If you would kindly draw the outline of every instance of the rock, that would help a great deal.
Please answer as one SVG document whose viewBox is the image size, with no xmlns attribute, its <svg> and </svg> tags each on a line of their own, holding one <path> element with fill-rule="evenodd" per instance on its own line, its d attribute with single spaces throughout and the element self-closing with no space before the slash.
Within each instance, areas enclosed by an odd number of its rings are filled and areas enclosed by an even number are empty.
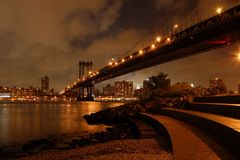
<svg viewBox="0 0 240 160">
<path fill-rule="evenodd" d="M 110 132 L 114 132 L 114 129 L 110 127 L 108 127 L 107 129 L 106 127 L 106 131 Z"/>
<path fill-rule="evenodd" d="M 89 138 L 83 138 L 81 139 L 73 139 L 72 142 L 74 145 L 80 146 L 84 146 L 90 144 L 90 142 Z"/>
<path fill-rule="evenodd" d="M 15 157 L 16 153 L 11 151 L 3 150 L 1 150 L 0 153 L 0 159 L 13 159 L 11 158 Z"/>
<path fill-rule="evenodd" d="M 41 139 L 37 140 L 34 140 L 30 141 L 22 146 L 22 150 L 26 152 L 33 153 L 39 152 L 39 151 L 51 148 L 55 145 L 55 142 L 51 140 L 47 139 Z"/>
<path fill-rule="evenodd" d="M 68 144 L 64 144 L 60 143 L 62 144 L 57 144 L 52 148 L 59 150 L 67 150 L 73 148 Z"/>
<path fill-rule="evenodd" d="M 100 143 L 98 142 L 100 141 L 95 138 L 91 138 L 90 141 L 91 144 L 93 144 Z"/>
</svg>

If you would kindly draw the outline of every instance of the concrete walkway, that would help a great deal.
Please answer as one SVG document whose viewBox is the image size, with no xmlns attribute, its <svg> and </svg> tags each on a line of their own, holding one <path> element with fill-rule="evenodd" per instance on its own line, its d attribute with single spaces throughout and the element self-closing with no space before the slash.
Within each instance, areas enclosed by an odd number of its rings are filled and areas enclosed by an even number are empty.
<svg viewBox="0 0 240 160">
<path fill-rule="evenodd" d="M 199 111 L 204 112 L 215 114 L 216 114 L 229 117 L 240 119 L 240 104 L 234 104 L 218 103 L 214 103 L 196 102 L 190 102 L 186 108 L 186 109 L 191 110 Z"/>
<path fill-rule="evenodd" d="M 208 105 L 208 104 L 215 105 L 222 105 L 232 107 L 230 106 L 240 107 L 240 104 L 236 104 L 222 103 L 217 103 L 203 102 L 190 102 L 193 104 L 200 104 L 205 105 L 203 104 Z"/>
<path fill-rule="evenodd" d="M 202 112 L 186 110 L 182 109 L 170 108 L 164 108 L 163 110 L 175 111 L 176 112 L 185 113 L 200 117 L 211 120 L 230 128 L 240 133 L 240 119 L 238 119 L 226 117 L 219 115 L 211 114 Z"/>
<path fill-rule="evenodd" d="M 152 114 L 145 114 L 145 116 L 149 116 L 154 119 L 156 120 L 164 126 L 167 130 L 170 136 L 172 143 L 174 160 L 207 160 L 228 159 L 235 159 L 227 153 L 224 149 L 210 139 L 204 132 L 197 128 L 191 125 L 181 121 L 168 117 L 168 116 Z M 204 142 L 208 142 L 208 144 L 206 143 Z"/>
</svg>

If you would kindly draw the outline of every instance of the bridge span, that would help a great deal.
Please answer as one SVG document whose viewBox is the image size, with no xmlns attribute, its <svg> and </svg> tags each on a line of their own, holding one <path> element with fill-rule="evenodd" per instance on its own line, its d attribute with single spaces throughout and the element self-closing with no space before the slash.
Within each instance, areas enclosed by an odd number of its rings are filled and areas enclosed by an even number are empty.
<svg viewBox="0 0 240 160">
<path fill-rule="evenodd" d="M 150 45 L 142 49 L 119 59 L 113 62 L 110 62 L 109 65 L 104 67 L 95 73 L 91 73 L 89 76 L 78 80 L 72 84 L 67 87 L 63 92 L 66 92 L 74 90 L 79 89 L 79 99 L 84 99 L 84 88 L 87 88 L 88 97 L 91 97 L 93 89 L 94 84 L 126 74 L 132 72 L 151 67 L 160 64 L 187 57 L 193 55 L 198 54 L 214 49 L 230 45 L 240 40 L 240 4 L 224 12 L 218 14 L 190 27 L 164 38 L 159 37 Z"/>
</svg>

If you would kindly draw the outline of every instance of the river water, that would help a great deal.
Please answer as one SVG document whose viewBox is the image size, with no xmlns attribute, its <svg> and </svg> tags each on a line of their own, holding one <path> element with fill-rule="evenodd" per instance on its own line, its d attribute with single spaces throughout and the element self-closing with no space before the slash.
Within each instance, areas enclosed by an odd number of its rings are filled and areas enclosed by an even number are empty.
<svg viewBox="0 0 240 160">
<path fill-rule="evenodd" d="M 42 103 L 37 104 L 33 103 L 0 103 L 0 146 L 4 145 L 13 144 L 17 144 L 24 143 L 30 140 L 45 138 L 49 136 L 68 134 L 76 133 L 85 131 L 92 132 L 98 131 L 103 129 L 105 125 L 88 125 L 83 118 L 82 115 L 93 113 L 98 111 L 104 109 L 121 105 L 121 103 L 101 102 L 70 102 L 68 103 L 48 103 L 50 104 Z"/>
</svg>

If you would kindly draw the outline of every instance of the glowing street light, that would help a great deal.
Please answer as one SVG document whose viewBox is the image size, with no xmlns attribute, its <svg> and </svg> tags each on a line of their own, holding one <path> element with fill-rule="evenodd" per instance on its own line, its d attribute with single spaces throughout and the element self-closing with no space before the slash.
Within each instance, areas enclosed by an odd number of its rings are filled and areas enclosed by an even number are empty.
<svg viewBox="0 0 240 160">
<path fill-rule="evenodd" d="M 125 62 L 125 60 L 123 59 L 120 61 Z"/>
<path fill-rule="evenodd" d="M 109 62 L 109 64 L 111 67 L 113 63 L 111 62 Z"/>
<path fill-rule="evenodd" d="M 155 45 L 153 43 L 151 46 L 152 49 L 155 49 Z"/>
<path fill-rule="evenodd" d="M 175 24 L 174 27 L 174 29 L 177 29 L 179 27 L 178 24 Z"/>
<path fill-rule="evenodd" d="M 192 83 L 190 85 L 193 89 L 195 85 Z"/>
<path fill-rule="evenodd" d="M 131 56 L 130 54 L 130 58 L 133 58 L 132 54 Z"/>
<path fill-rule="evenodd" d="M 217 13 L 220 14 L 222 13 L 222 8 L 220 7 L 219 6 L 216 10 Z"/>
<path fill-rule="evenodd" d="M 118 65 L 118 62 L 115 62 L 115 65 Z"/>
<path fill-rule="evenodd" d="M 171 41 L 171 40 L 168 36 L 167 41 L 169 44 Z"/>
<path fill-rule="evenodd" d="M 89 74 L 92 74 L 92 71 L 89 71 Z"/>
<path fill-rule="evenodd" d="M 240 62 L 240 53 L 237 54 L 237 58 Z"/>
<path fill-rule="evenodd" d="M 143 50 L 139 50 L 139 54 L 143 54 Z"/>
<path fill-rule="evenodd" d="M 161 41 L 161 37 L 158 36 L 156 39 L 157 42 L 160 42 Z"/>
</svg>

